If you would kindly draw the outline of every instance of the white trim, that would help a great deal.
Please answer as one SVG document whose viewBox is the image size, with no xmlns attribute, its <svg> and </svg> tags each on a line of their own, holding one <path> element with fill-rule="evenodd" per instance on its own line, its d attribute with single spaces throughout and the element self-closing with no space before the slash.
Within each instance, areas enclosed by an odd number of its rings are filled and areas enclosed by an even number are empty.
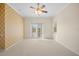
<svg viewBox="0 0 79 59">
<path fill-rule="evenodd" d="M 25 39 L 21 39 L 21 40 L 16 42 L 7 48 L 3 49 L 6 51 L 10 49 L 12 47 L 23 41 Z"/>
<path fill-rule="evenodd" d="M 19 14 L 22 18 L 23 17 L 22 14 L 11 5 L 8 3 L 6 4 L 9 5 L 12 9 L 18 13 L 18 16 Z"/>
</svg>

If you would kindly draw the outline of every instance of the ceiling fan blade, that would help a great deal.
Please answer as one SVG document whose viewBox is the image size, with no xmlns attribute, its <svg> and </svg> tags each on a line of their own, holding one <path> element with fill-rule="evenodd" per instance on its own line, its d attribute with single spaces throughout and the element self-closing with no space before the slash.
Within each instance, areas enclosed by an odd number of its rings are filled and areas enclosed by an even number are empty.
<svg viewBox="0 0 79 59">
<path fill-rule="evenodd" d="M 34 7 L 30 6 L 30 8 L 35 9 Z"/>
<path fill-rule="evenodd" d="M 42 10 L 43 13 L 48 13 L 48 11 Z"/>
<path fill-rule="evenodd" d="M 42 5 L 41 9 L 45 8 L 45 5 Z"/>
<path fill-rule="evenodd" d="M 40 3 L 37 3 L 37 8 L 39 8 Z"/>
</svg>

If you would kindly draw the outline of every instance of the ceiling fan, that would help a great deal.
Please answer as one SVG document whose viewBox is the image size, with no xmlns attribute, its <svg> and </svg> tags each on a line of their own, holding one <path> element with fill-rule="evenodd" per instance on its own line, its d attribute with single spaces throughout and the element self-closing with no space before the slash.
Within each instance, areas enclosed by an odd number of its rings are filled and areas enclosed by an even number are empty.
<svg viewBox="0 0 79 59">
<path fill-rule="evenodd" d="M 30 6 L 30 8 L 34 9 L 35 13 L 39 15 L 42 13 L 47 13 L 49 12 L 45 10 L 45 5 L 42 5 L 41 7 L 40 3 L 37 3 L 37 7 L 34 7 Z"/>
</svg>

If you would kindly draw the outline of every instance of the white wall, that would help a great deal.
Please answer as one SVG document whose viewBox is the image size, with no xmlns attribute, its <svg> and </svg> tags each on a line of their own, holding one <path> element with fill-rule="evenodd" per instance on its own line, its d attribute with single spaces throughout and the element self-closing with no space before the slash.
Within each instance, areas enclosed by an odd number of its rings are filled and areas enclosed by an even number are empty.
<svg viewBox="0 0 79 59">
<path fill-rule="evenodd" d="M 57 21 L 57 27 L 56 40 L 57 41 L 59 42 L 72 51 L 78 54 L 79 56 L 79 4 L 69 4 L 66 8 L 57 15 L 57 16 L 53 19 Z"/>
<path fill-rule="evenodd" d="M 25 33 L 25 38 L 31 38 L 32 37 L 31 34 L 32 36 L 31 31 L 31 24 L 34 23 L 42 23 L 43 29 L 43 35 L 45 39 L 48 38 L 46 39 L 51 38 L 52 38 L 52 27 L 51 29 L 52 25 L 52 19 L 50 18 L 25 18 L 25 22 L 24 27 L 25 25 L 25 31 L 24 29 Z"/>
</svg>

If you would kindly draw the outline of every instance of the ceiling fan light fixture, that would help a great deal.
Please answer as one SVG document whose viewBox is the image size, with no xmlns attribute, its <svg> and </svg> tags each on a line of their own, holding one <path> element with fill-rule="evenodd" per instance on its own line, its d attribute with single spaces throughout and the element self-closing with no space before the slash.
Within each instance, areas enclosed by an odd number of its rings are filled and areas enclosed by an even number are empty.
<svg viewBox="0 0 79 59">
<path fill-rule="evenodd" d="M 34 13 L 37 15 L 44 14 L 42 13 L 47 13 L 49 12 L 45 10 L 45 5 L 42 5 L 42 6 L 38 3 L 37 2 L 37 7 L 36 8 L 31 6 L 29 7 L 33 9 L 34 9 Z"/>
<path fill-rule="evenodd" d="M 35 10 L 35 14 L 39 15 L 42 14 L 42 11 L 38 10 Z"/>
</svg>

